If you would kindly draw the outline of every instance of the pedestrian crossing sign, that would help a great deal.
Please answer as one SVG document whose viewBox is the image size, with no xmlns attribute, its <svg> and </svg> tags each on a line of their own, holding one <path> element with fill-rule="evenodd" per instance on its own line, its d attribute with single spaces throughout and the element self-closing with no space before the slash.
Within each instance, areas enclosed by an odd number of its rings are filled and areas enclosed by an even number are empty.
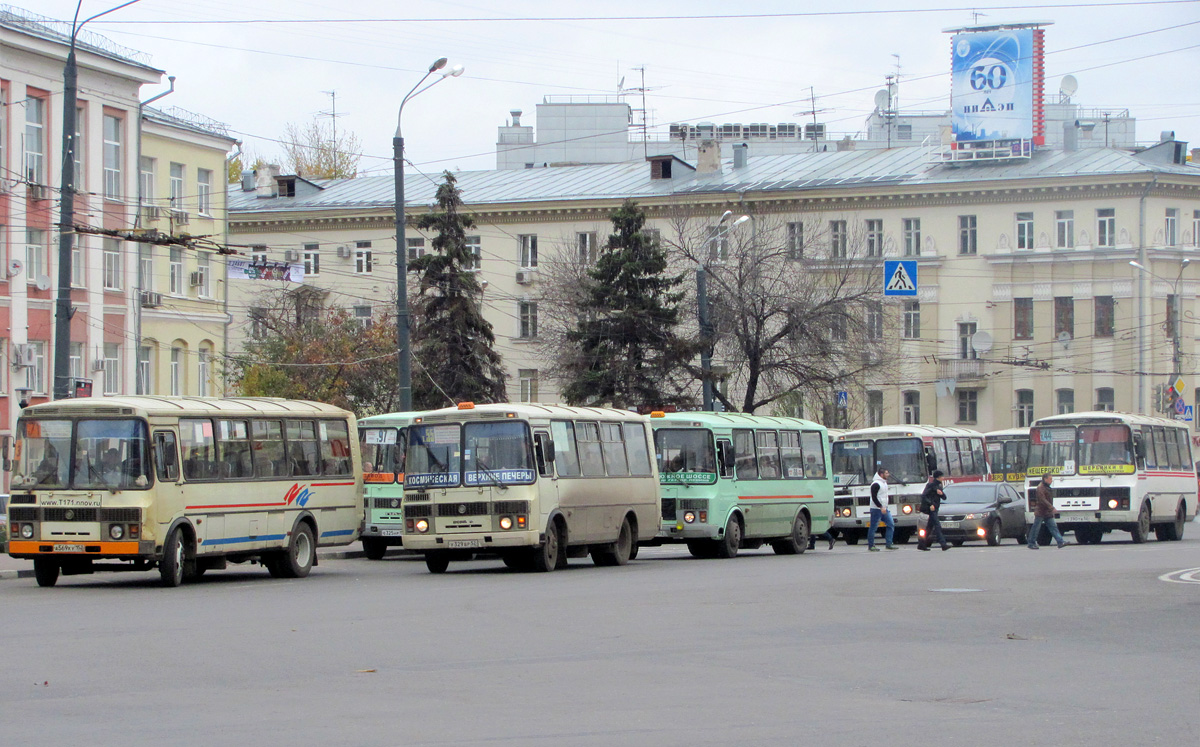
<svg viewBox="0 0 1200 747">
<path fill-rule="evenodd" d="M 915 260 L 884 260 L 884 296 L 917 296 L 917 264 Z"/>
</svg>

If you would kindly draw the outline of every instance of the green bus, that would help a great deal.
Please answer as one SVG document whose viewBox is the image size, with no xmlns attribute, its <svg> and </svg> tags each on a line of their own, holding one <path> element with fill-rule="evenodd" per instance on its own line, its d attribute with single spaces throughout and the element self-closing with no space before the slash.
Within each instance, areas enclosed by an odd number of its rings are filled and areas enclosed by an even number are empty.
<svg viewBox="0 0 1200 747">
<path fill-rule="evenodd" d="M 358 422 L 364 486 L 365 521 L 361 537 L 364 552 L 369 559 L 381 560 L 389 546 L 402 546 L 403 526 L 402 504 L 404 476 L 404 458 L 407 441 L 407 429 L 421 413 L 390 413 L 362 418 Z"/>
<path fill-rule="evenodd" d="M 694 558 L 734 557 L 740 549 L 756 549 L 768 542 L 777 554 L 797 554 L 806 551 L 810 536 L 828 531 L 833 509 L 833 485 L 830 468 L 829 441 L 825 426 L 797 418 L 755 416 L 737 413 L 685 412 L 668 414 L 657 412 L 650 414 L 659 469 L 662 511 L 661 529 L 653 544 L 683 541 Z"/>
</svg>

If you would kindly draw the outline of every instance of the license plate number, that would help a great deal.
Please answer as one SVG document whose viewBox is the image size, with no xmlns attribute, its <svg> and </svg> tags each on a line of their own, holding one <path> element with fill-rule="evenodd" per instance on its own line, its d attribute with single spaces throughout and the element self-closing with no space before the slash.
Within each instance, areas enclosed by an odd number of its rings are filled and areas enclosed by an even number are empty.
<svg viewBox="0 0 1200 747">
<path fill-rule="evenodd" d="M 959 528 L 961 522 L 957 521 L 942 521 L 941 524 L 943 528 Z"/>
<path fill-rule="evenodd" d="M 459 549 L 462 548 L 478 548 L 482 546 L 482 541 L 477 539 L 470 540 L 448 540 L 445 545 L 449 548 Z"/>
<path fill-rule="evenodd" d="M 53 552 L 84 552 L 85 549 L 84 545 L 76 544 L 53 544 Z"/>
<path fill-rule="evenodd" d="M 385 528 L 380 531 L 381 536 L 388 537 L 398 537 L 403 535 L 403 530 L 398 528 Z"/>
</svg>

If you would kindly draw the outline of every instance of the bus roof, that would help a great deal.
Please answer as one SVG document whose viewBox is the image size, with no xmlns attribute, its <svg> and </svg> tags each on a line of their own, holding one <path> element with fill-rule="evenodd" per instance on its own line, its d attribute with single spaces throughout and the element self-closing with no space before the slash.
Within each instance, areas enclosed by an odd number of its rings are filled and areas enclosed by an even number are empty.
<svg viewBox="0 0 1200 747">
<path fill-rule="evenodd" d="M 645 421 L 645 417 L 634 412 L 612 408 L 590 407 L 577 407 L 553 404 L 519 403 L 479 404 L 468 409 L 448 408 L 416 414 L 424 422 L 440 422 L 485 419 L 510 416 L 525 419 L 564 419 Z"/>
<path fill-rule="evenodd" d="M 1083 424 L 1123 423 L 1130 425 L 1158 425 L 1163 426 L 1186 427 L 1184 422 L 1160 417 L 1107 411 L 1092 411 L 1042 417 L 1036 420 L 1033 426 L 1064 424 L 1076 425 Z"/>
<path fill-rule="evenodd" d="M 252 416 L 271 414 L 276 415 L 332 415 L 353 417 L 352 413 L 332 405 L 313 401 L 247 397 L 227 398 L 205 397 L 167 397 L 148 395 L 121 396 L 66 399 L 25 407 L 21 416 L 66 415 L 70 416 L 95 415 L 192 416 L 225 415 Z"/>
<path fill-rule="evenodd" d="M 361 418 L 358 421 L 360 427 L 411 425 L 414 419 L 424 414 L 423 412 L 417 411 L 411 412 L 400 412 L 380 414 Z"/>
<path fill-rule="evenodd" d="M 985 439 L 993 440 L 1016 439 L 1029 436 L 1030 429 L 1027 426 L 1022 428 L 1014 428 L 992 431 L 984 434 Z"/>
<path fill-rule="evenodd" d="M 666 413 L 661 417 L 651 417 L 651 426 L 658 427 L 662 425 L 696 424 L 700 426 L 743 427 L 803 428 L 810 430 L 825 430 L 824 426 L 814 422 L 797 418 L 773 416 L 761 416 L 743 413 L 694 411 Z"/>
<path fill-rule="evenodd" d="M 890 426 L 878 426 L 846 431 L 840 436 L 839 440 L 891 438 L 909 436 L 918 437 L 958 436 L 963 437 L 982 437 L 982 433 L 973 430 L 962 428 L 919 425 L 892 425 Z"/>
</svg>

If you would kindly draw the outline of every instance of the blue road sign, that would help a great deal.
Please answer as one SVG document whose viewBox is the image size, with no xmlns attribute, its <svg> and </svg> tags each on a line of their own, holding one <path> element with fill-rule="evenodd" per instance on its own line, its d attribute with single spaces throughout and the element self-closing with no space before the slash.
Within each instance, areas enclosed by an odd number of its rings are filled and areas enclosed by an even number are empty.
<svg viewBox="0 0 1200 747">
<path fill-rule="evenodd" d="M 848 407 L 848 391 L 838 391 L 836 394 L 836 405 L 839 407 Z"/>
<path fill-rule="evenodd" d="M 918 287 L 917 274 L 917 262 L 913 260 L 885 260 L 884 267 L 884 296 L 916 296 Z"/>
<path fill-rule="evenodd" d="M 1193 406 L 1189 405 L 1184 407 L 1184 411 L 1182 416 L 1182 420 L 1186 422 L 1193 422 L 1193 415 L 1194 411 Z"/>
</svg>

